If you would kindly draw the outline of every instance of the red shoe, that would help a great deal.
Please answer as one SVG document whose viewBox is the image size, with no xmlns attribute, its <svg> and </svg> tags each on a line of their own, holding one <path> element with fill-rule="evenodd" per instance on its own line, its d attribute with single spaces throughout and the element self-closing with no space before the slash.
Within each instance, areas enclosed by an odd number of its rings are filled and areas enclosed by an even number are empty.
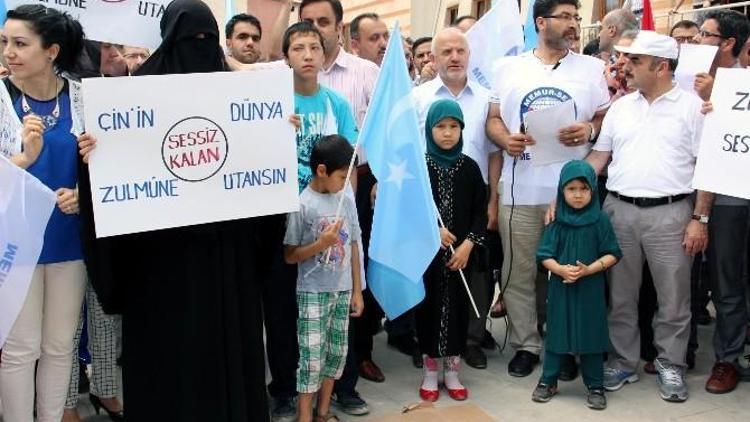
<svg viewBox="0 0 750 422">
<path fill-rule="evenodd" d="M 434 402 L 438 400 L 439 396 L 439 390 L 428 390 L 421 388 L 420 387 L 419 392 L 420 396 L 422 400 L 429 402 Z M 450 395 L 450 390 L 449 393 Z"/>
<path fill-rule="evenodd" d="M 462 401 L 467 399 L 468 397 L 468 390 L 464 387 L 465 388 L 455 389 L 449 389 L 446 387 L 449 395 L 451 398 L 457 401 Z"/>
</svg>

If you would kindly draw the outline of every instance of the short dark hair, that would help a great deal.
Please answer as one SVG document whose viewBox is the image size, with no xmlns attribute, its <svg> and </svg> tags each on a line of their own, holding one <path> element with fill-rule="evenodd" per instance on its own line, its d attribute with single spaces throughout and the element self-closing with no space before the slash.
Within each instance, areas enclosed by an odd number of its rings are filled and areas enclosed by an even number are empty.
<svg viewBox="0 0 750 422">
<path fill-rule="evenodd" d="M 538 0 L 534 3 L 533 10 L 533 17 L 535 22 L 538 17 L 550 16 L 553 11 L 556 7 L 562 5 L 573 5 L 576 9 L 580 9 L 581 6 L 579 0 Z M 536 23 L 534 23 L 535 29 L 538 33 L 538 28 L 536 27 Z"/>
<path fill-rule="evenodd" d="M 335 16 L 336 24 L 342 22 L 343 18 L 343 6 L 339 0 L 303 0 L 299 7 L 299 15 L 300 21 L 303 9 L 307 6 L 314 3 L 319 3 L 323 2 L 329 4 L 333 10 Z"/>
<path fill-rule="evenodd" d="M 695 22 L 690 20 L 681 20 L 674 24 L 670 30 L 669 35 L 672 36 L 674 31 L 679 28 L 689 29 L 693 28 L 700 29 L 699 25 Z"/>
<path fill-rule="evenodd" d="M 260 36 L 262 37 L 262 29 L 260 21 L 254 16 L 249 14 L 243 13 L 235 15 L 226 23 L 225 32 L 226 38 L 231 38 L 234 32 L 234 28 L 238 22 L 243 22 L 248 23 L 256 27 L 258 31 Z"/>
<path fill-rule="evenodd" d="M 458 17 L 453 20 L 450 25 L 452 27 L 456 27 L 462 22 L 467 19 L 478 20 L 477 18 L 471 15 L 464 15 L 459 17 Z"/>
<path fill-rule="evenodd" d="M 724 38 L 735 38 L 735 43 L 732 50 L 734 58 L 739 56 L 750 34 L 750 23 L 747 17 L 739 12 L 732 10 L 721 9 L 707 12 L 704 16 L 704 20 L 712 19 L 717 21 L 719 31 Z"/>
<path fill-rule="evenodd" d="M 415 55 L 416 53 L 416 49 L 421 45 L 427 43 L 431 43 L 432 41 L 432 37 L 421 37 L 417 39 L 413 42 L 412 49 L 412 54 Z"/>
<path fill-rule="evenodd" d="M 379 15 L 375 13 L 364 13 L 357 16 L 351 21 L 350 26 L 350 38 L 358 40 L 361 34 L 359 34 L 361 21 L 364 19 L 371 19 L 376 21 L 380 19 Z"/>
<path fill-rule="evenodd" d="M 37 4 L 26 4 L 7 12 L 7 19 L 21 20 L 29 23 L 33 31 L 40 36 L 42 47 L 46 49 L 55 44 L 59 46 L 60 50 L 53 63 L 59 72 L 75 72 L 82 54 L 84 43 L 84 33 L 81 24 L 69 14 Z"/>
<path fill-rule="evenodd" d="M 583 54 L 589 56 L 596 56 L 600 51 L 600 45 L 599 40 L 598 38 L 594 38 L 585 45 L 583 49 Z"/>
<path fill-rule="evenodd" d="M 291 36 L 299 34 L 315 34 L 319 39 L 322 47 L 325 52 L 325 46 L 322 34 L 319 31 L 315 26 L 309 22 L 305 21 L 301 21 L 294 24 L 288 27 L 283 36 L 282 49 L 284 56 L 288 58 L 288 50 L 290 46 L 291 40 Z"/>
<path fill-rule="evenodd" d="M 314 176 L 317 168 L 321 164 L 326 166 L 326 174 L 331 175 L 335 170 L 347 169 L 351 161 L 354 150 L 350 143 L 343 137 L 339 135 L 328 135 L 318 140 L 313 147 L 310 158 L 310 167 Z"/>
</svg>

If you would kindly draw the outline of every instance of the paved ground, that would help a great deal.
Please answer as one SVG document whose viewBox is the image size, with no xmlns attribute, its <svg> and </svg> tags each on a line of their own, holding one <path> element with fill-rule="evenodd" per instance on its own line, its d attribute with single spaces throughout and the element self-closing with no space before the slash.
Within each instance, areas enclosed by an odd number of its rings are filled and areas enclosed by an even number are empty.
<svg viewBox="0 0 750 422">
<path fill-rule="evenodd" d="M 580 378 L 570 382 L 559 384 L 560 391 L 549 403 L 540 404 L 530 401 L 531 394 L 540 374 L 540 366 L 527 378 L 510 377 L 507 372 L 507 365 L 513 354 L 508 347 L 503 353 L 495 352 L 489 354 L 488 369 L 477 370 L 464 366 L 462 380 L 470 391 L 469 400 L 500 421 L 599 421 L 603 420 L 636 422 L 655 421 L 739 421 L 746 422 L 750 420 L 750 383 L 741 383 L 734 392 L 723 395 L 714 395 L 706 392 L 704 386 L 713 361 L 710 340 L 713 333 L 713 325 L 699 328 L 700 344 L 707 345 L 699 350 L 696 369 L 687 373 L 691 398 L 686 402 L 677 404 L 664 402 L 658 395 L 655 376 L 642 373 L 640 382 L 627 385 L 617 392 L 608 393 L 608 408 L 602 412 L 592 411 L 585 406 L 585 391 Z M 410 358 L 386 347 L 385 334 L 380 334 L 376 340 L 374 359 L 382 368 L 386 376 L 386 382 L 381 385 L 362 380 L 358 391 L 369 401 L 373 417 L 399 409 L 404 405 L 418 400 L 417 389 L 421 381 L 421 371 L 412 367 Z M 503 338 L 505 327 L 502 320 L 495 320 L 491 331 L 500 342 Z M 449 405 L 454 403 L 446 394 L 442 394 L 437 405 Z"/>
<path fill-rule="evenodd" d="M 639 382 L 625 386 L 622 390 L 608 394 L 609 407 L 604 412 L 596 412 L 584 407 L 585 391 L 579 378 L 572 382 L 560 383 L 560 393 L 547 404 L 534 403 L 529 399 L 540 372 L 539 366 L 531 376 L 524 378 L 511 377 L 507 373 L 507 364 L 512 356 L 510 351 L 489 353 L 487 370 L 475 370 L 466 366 L 462 372 L 462 380 L 471 392 L 469 400 L 500 421 L 620 421 L 635 422 L 658 421 L 698 421 L 745 422 L 750 421 L 750 383 L 742 383 L 734 392 L 723 395 L 713 395 L 705 392 L 704 385 L 713 360 L 709 342 L 714 329 L 712 325 L 700 328 L 700 348 L 696 370 L 687 372 L 691 398 L 687 402 L 679 404 L 665 402 L 659 398 L 654 375 L 642 374 Z M 386 345 L 385 334 L 376 336 L 374 358 L 383 370 L 387 378 L 385 383 L 378 384 L 361 380 L 358 389 L 372 409 L 371 416 L 358 418 L 350 417 L 341 419 L 364 422 L 371 418 L 399 410 L 402 406 L 418 401 L 417 389 L 421 381 L 421 370 L 412 367 L 410 358 L 397 352 Z M 109 419 L 105 416 L 93 416 L 93 409 L 83 395 L 78 409 L 87 422 L 103 422 Z M 505 328 L 502 320 L 495 320 L 491 330 L 497 339 L 502 340 Z M 455 403 L 444 392 L 436 405 L 443 406 Z"/>
</svg>

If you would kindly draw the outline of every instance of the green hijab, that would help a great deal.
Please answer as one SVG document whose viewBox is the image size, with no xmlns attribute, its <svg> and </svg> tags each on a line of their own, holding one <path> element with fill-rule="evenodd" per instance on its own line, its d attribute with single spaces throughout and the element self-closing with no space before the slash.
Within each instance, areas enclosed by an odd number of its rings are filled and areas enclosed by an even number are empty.
<svg viewBox="0 0 750 422">
<path fill-rule="evenodd" d="M 458 103 L 452 100 L 446 99 L 441 99 L 433 103 L 430 107 L 427 115 L 425 127 L 427 155 L 441 167 L 449 168 L 453 166 L 460 156 L 463 145 L 463 135 L 462 133 L 457 144 L 449 150 L 445 150 L 441 148 L 436 144 L 432 135 L 432 128 L 445 118 L 452 118 L 458 121 L 462 131 L 464 127 L 464 119 L 462 111 Z"/>
<path fill-rule="evenodd" d="M 596 223 L 600 216 L 601 211 L 597 187 L 597 181 L 595 172 L 592 166 L 584 160 L 574 160 L 565 164 L 561 171 L 557 196 L 557 202 L 556 221 L 562 224 L 570 226 L 578 227 L 590 225 Z M 580 178 L 584 179 L 591 190 L 591 201 L 588 205 L 581 209 L 575 209 L 568 205 L 564 198 L 564 187 L 572 181 Z"/>
</svg>

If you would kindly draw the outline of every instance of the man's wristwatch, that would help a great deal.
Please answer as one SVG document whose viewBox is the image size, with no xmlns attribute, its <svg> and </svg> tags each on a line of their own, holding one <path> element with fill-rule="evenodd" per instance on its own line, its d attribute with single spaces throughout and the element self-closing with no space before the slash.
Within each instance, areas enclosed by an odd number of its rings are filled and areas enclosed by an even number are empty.
<svg viewBox="0 0 750 422">
<path fill-rule="evenodd" d="M 591 132 L 589 138 L 589 142 L 593 143 L 595 140 L 597 135 L 594 124 L 590 122 L 587 124 L 589 124 L 591 128 Z"/>
<path fill-rule="evenodd" d="M 709 216 L 707 215 L 703 215 L 693 214 L 691 217 L 692 219 L 697 221 L 701 223 L 702 224 L 708 224 L 709 220 Z"/>
</svg>

